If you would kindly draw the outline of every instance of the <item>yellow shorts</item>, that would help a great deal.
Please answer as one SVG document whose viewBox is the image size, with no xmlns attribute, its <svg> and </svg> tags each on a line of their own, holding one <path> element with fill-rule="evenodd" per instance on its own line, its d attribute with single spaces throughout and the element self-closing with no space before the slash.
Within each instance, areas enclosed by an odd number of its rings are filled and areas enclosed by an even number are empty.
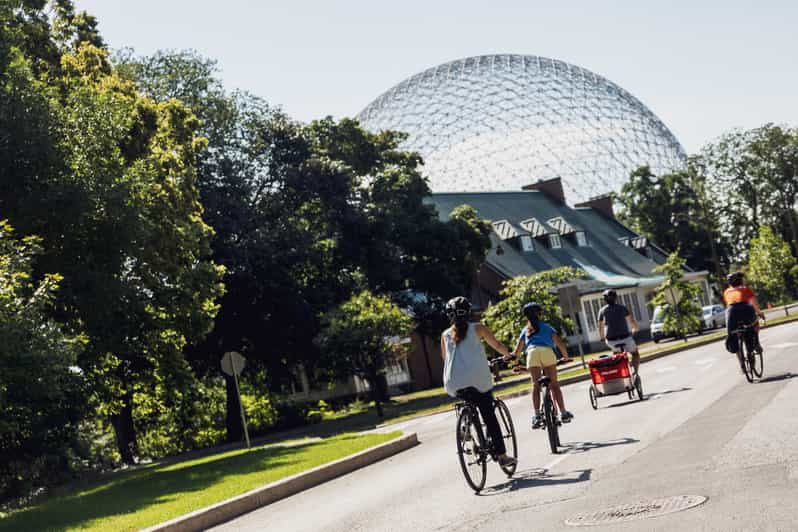
<svg viewBox="0 0 798 532">
<path fill-rule="evenodd" d="M 527 369 L 536 368 L 543 368 L 556 365 L 557 361 L 556 354 L 552 348 L 545 346 L 531 346 L 527 348 Z"/>
</svg>

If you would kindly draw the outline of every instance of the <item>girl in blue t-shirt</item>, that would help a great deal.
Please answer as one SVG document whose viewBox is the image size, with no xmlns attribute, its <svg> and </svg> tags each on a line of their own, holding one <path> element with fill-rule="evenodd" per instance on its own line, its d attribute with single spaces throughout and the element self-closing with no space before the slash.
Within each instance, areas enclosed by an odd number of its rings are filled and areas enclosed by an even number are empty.
<svg viewBox="0 0 798 532">
<path fill-rule="evenodd" d="M 527 357 L 526 362 L 526 369 L 531 375 L 533 408 L 535 412 L 532 421 L 532 428 L 541 428 L 543 421 L 540 411 L 540 388 L 538 381 L 542 373 L 550 378 L 550 389 L 561 413 L 561 422 L 566 423 L 572 421 L 573 415 L 565 409 L 563 396 L 557 380 L 557 359 L 554 349 L 555 344 L 559 349 L 565 362 L 569 361 L 567 348 L 557 332 L 551 325 L 540 320 L 542 308 L 538 303 L 530 302 L 523 307 L 523 313 L 528 323 L 521 332 L 514 353 L 517 358 L 524 351 Z"/>
</svg>

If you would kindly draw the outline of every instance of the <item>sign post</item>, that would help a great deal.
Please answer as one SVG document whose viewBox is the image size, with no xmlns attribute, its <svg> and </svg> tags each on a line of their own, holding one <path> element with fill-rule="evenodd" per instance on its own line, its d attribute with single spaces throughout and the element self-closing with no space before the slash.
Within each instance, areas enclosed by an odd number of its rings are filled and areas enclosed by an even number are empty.
<svg viewBox="0 0 798 532">
<path fill-rule="evenodd" d="M 240 409 L 240 414 L 243 426 L 247 448 L 250 449 L 251 445 L 246 421 L 244 408 L 242 403 L 241 398 L 238 380 L 238 375 L 243 371 L 246 360 L 240 353 L 233 351 L 224 354 L 221 360 L 221 365 L 222 371 L 228 375 L 233 376 L 235 385 L 236 392 Z"/>
</svg>

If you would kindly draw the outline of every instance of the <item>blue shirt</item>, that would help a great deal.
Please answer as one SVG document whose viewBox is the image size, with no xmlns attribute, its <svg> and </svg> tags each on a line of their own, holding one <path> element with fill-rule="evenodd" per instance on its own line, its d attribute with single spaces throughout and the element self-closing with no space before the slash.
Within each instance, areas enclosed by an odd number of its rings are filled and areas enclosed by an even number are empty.
<svg viewBox="0 0 798 532">
<path fill-rule="evenodd" d="M 546 346 L 551 348 L 555 347 L 553 336 L 556 332 L 556 330 L 548 324 L 544 322 L 538 322 L 538 331 L 534 334 L 530 336 L 528 333 L 528 328 L 524 327 L 519 337 L 519 340 L 523 341 L 527 349 L 529 346 Z"/>
</svg>

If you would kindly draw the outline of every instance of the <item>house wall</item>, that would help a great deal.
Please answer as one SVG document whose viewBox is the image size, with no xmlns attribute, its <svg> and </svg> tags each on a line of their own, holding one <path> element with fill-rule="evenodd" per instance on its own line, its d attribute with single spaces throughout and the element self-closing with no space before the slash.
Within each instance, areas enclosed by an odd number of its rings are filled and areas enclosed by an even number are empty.
<svg viewBox="0 0 798 532">
<path fill-rule="evenodd" d="M 411 334 L 412 345 L 412 349 L 406 360 L 410 378 L 415 389 L 424 389 L 432 387 L 442 386 L 443 366 L 443 362 L 440 351 L 440 343 L 439 339 L 424 337 L 418 333 Z M 423 347 L 426 346 L 426 354 Z"/>
</svg>

